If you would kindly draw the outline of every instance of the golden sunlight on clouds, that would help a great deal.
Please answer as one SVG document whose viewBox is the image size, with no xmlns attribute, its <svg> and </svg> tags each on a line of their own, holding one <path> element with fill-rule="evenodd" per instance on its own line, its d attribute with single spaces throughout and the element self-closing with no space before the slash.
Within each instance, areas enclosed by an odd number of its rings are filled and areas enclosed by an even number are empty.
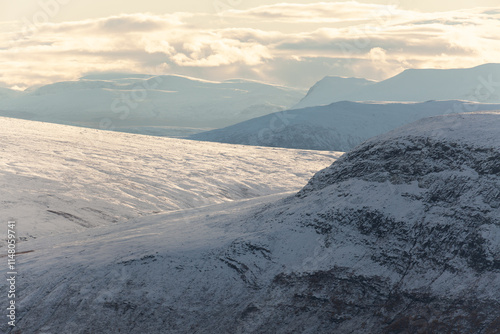
<svg viewBox="0 0 500 334">
<path fill-rule="evenodd" d="M 437 68 L 469 67 L 500 59 L 500 9 L 485 8 L 435 13 L 425 13 L 401 9 L 391 6 L 350 2 L 325 2 L 309 4 L 276 4 L 247 9 L 230 9 L 217 14 L 178 13 L 165 15 L 145 14 L 126 14 L 94 19 L 58 23 L 44 22 L 40 24 L 7 22 L 1 24 L 0 43 L 0 61 L 3 65 L 0 81 L 2 86 L 23 88 L 63 80 L 72 80 L 88 73 L 104 71 L 117 71 L 165 74 L 174 73 L 219 80 L 237 76 L 305 87 L 326 75 L 356 76 L 379 80 L 394 74 L 408 67 L 433 67 Z"/>
</svg>

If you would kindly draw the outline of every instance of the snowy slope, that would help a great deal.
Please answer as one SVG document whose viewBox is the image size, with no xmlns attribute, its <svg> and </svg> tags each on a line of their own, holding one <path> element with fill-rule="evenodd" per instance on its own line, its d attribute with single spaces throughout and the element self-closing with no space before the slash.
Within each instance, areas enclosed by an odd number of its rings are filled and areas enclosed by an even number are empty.
<svg viewBox="0 0 500 334">
<path fill-rule="evenodd" d="M 11 98 L 18 96 L 22 93 L 21 92 L 13 90 L 6 88 L 0 87 L 0 100 Z"/>
<path fill-rule="evenodd" d="M 109 119 L 114 127 L 135 125 L 152 126 L 220 127 L 255 117 L 286 109 L 296 103 L 305 94 L 302 90 L 246 80 L 228 80 L 221 83 L 174 75 L 162 75 L 158 76 L 135 74 L 103 74 L 84 77 L 77 81 L 60 82 L 45 86 L 13 98 L 0 100 L 0 115 L 68 124 L 82 125 L 97 128 L 110 127 L 104 119 Z"/>
<path fill-rule="evenodd" d="M 292 108 L 295 109 L 330 104 L 335 101 L 340 101 L 348 94 L 356 91 L 365 86 L 375 84 L 375 81 L 359 78 L 348 78 L 332 76 L 326 76 L 311 87 L 306 96 L 297 104 Z"/>
<path fill-rule="evenodd" d="M 322 106 L 279 112 L 243 122 L 232 126 L 191 135 L 189 138 L 197 140 L 249 145 L 323 150 L 348 151 L 368 138 L 381 134 L 403 125 L 425 117 L 470 111 L 493 110 L 500 110 L 500 104 L 482 104 L 459 101 L 431 101 L 423 103 L 361 103 L 344 101 Z"/>
<path fill-rule="evenodd" d="M 498 164 L 500 160 L 500 113 L 485 112 L 425 119 L 368 141 L 315 175 L 297 195 L 273 202 L 269 197 L 242 203 L 232 203 L 136 219 L 122 225 L 91 229 L 85 234 L 68 234 L 31 240 L 22 244 L 23 250 L 32 252 L 20 255 L 18 331 L 47 333 L 364 333 L 497 333 L 500 319 L 500 172 Z"/>
<path fill-rule="evenodd" d="M 349 89 L 339 93 L 337 81 L 322 80 L 314 86 L 318 94 L 309 94 L 297 104 L 294 108 L 319 105 L 324 105 L 339 101 L 406 101 L 421 102 L 429 100 L 463 100 L 487 103 L 500 103 L 500 64 L 487 64 L 467 69 L 409 69 L 393 77 L 377 83 L 366 84 L 354 90 Z"/>
<path fill-rule="evenodd" d="M 0 203 L 1 217 L 12 217 L 19 221 L 18 232 L 24 239 L 68 231 L 84 231 L 89 228 L 123 222 L 131 218 L 160 212 L 190 208 L 295 190 L 304 185 L 314 172 L 330 164 L 340 153 L 246 147 L 126 134 L 45 123 L 5 118 L 0 118 Z"/>
</svg>

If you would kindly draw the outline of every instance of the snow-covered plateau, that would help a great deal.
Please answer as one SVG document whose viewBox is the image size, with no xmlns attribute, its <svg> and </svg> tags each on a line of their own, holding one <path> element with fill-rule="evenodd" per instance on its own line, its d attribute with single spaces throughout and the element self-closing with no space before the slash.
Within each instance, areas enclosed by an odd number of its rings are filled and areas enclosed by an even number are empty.
<svg viewBox="0 0 500 334">
<path fill-rule="evenodd" d="M 316 171 L 327 166 L 343 153 L 262 148 L 212 143 L 202 143 L 186 140 L 145 136 L 0 117 L 0 210 L 2 218 L 12 217 L 19 221 L 17 234 L 23 239 L 66 232 L 83 232 L 88 228 L 124 222 L 132 218 L 168 211 L 185 209 L 279 193 L 299 190 Z M 1 240 L 0 245 L 5 244 L 5 240 Z"/>
<path fill-rule="evenodd" d="M 349 151 L 367 139 L 394 129 L 422 118 L 446 114 L 490 110 L 500 110 L 500 104 L 489 104 L 452 100 L 450 101 L 430 101 L 418 103 L 374 102 L 354 102 L 346 101 L 338 102 L 325 106 L 319 106 L 279 112 L 263 116 L 220 129 L 203 132 L 189 136 L 189 138 L 197 140 L 237 144 L 276 147 L 295 148 L 317 150 Z"/>
<path fill-rule="evenodd" d="M 500 315 L 500 112 L 480 112 L 427 118 L 367 141 L 316 174 L 302 190 L 285 198 L 277 195 L 140 217 L 118 224 L 86 229 L 79 233 L 66 233 L 21 242 L 21 251 L 32 251 L 19 256 L 18 297 L 18 325 L 11 333 L 427 333 L 499 333 Z M 38 158 L 43 161 L 43 151 L 51 148 L 32 138 L 33 149 L 39 148 Z M 146 154 L 147 147 L 129 141 L 120 145 L 135 145 L 138 154 Z M 119 145 L 119 137 L 109 137 L 99 145 Z M 64 133 L 52 133 L 55 141 L 66 141 Z M 192 162 L 207 165 L 207 151 L 199 163 L 193 153 Z M 299 153 L 289 167 L 293 171 L 301 161 Z M 124 171 L 117 168 L 108 176 L 120 178 Z M 147 197 L 151 191 L 146 187 L 140 191 Z M 120 152 L 119 161 L 126 164 L 124 153 Z M 235 160 L 236 166 L 245 166 L 245 161 Z M 35 188 L 34 193 L 43 193 L 43 188 Z M 41 166 L 30 173 L 47 169 Z M 141 159 L 144 166 L 150 161 Z"/>
</svg>

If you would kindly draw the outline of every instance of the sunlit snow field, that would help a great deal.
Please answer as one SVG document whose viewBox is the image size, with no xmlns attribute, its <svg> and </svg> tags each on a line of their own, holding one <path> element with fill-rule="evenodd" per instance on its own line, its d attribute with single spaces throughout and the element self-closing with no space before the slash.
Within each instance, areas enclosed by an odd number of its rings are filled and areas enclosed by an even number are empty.
<svg viewBox="0 0 500 334">
<path fill-rule="evenodd" d="M 2 215 L 18 221 L 17 228 L 20 239 L 81 230 L 98 226 L 123 222 L 131 218 L 255 197 L 299 190 L 315 172 L 329 165 L 343 153 L 253 147 L 191 141 L 95 130 L 61 125 L 5 118 L 0 118 L 0 186 L 2 190 L 0 196 Z"/>
</svg>

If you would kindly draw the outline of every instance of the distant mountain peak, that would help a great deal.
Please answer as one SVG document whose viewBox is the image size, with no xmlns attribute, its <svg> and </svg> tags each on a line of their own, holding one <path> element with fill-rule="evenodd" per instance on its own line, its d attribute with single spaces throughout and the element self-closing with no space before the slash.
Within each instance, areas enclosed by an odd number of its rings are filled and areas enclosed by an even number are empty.
<svg viewBox="0 0 500 334">
<path fill-rule="evenodd" d="M 431 100 L 463 100 L 490 103 L 500 103 L 500 89 L 491 92 L 491 87 L 484 87 L 483 92 L 478 92 L 477 88 L 485 85 L 484 82 L 491 79 L 495 82 L 500 82 L 500 63 L 489 63 L 470 68 L 442 69 L 407 69 L 396 75 L 380 82 L 366 81 L 359 81 L 355 78 L 325 77 L 313 86 L 307 96 L 302 99 L 294 108 L 324 105 L 343 100 L 362 101 L 398 101 L 419 102 Z"/>
<path fill-rule="evenodd" d="M 294 109 L 327 104 L 331 104 L 332 97 L 344 95 L 357 90 L 361 87 L 375 83 L 376 82 L 367 79 L 351 77 L 329 76 L 325 76 L 325 77 L 312 86 L 305 97 L 297 104 L 292 108 Z"/>
</svg>

